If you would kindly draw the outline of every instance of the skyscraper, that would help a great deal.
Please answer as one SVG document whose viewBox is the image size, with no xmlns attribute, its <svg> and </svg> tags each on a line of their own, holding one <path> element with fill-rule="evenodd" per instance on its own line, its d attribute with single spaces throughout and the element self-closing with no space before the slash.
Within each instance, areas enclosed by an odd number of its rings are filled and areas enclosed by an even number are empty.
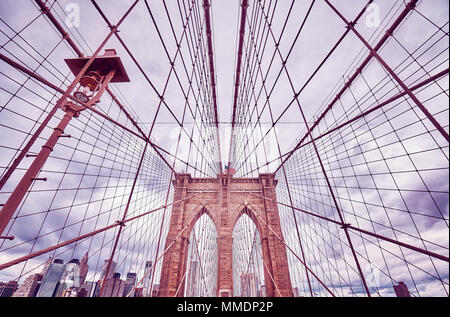
<svg viewBox="0 0 450 317">
<path fill-rule="evenodd" d="M 7 283 L 3 282 L 0 282 L 0 297 L 12 297 L 12 296 L 17 289 L 18 288 L 18 284 L 17 281 L 11 281 Z"/>
<path fill-rule="evenodd" d="M 407 286 L 405 283 L 400 281 L 399 283 L 398 281 L 398 285 L 394 285 L 393 287 L 397 297 L 411 297 L 411 295 Z"/>
<path fill-rule="evenodd" d="M 29 275 L 25 280 L 18 288 L 14 293 L 12 297 L 35 297 L 37 292 L 39 288 L 40 283 L 42 280 L 42 275 L 40 274 L 32 274 L 34 275 Z"/>
<path fill-rule="evenodd" d="M 77 297 L 77 290 L 75 288 L 71 287 L 69 288 L 68 288 L 64 290 L 63 291 L 61 295 L 61 297 Z"/>
<path fill-rule="evenodd" d="M 96 289 L 97 285 L 97 282 L 87 281 L 86 281 L 81 285 L 80 289 L 80 293 L 85 295 L 78 295 L 77 293 L 77 297 L 94 297 L 94 293 Z"/>
<path fill-rule="evenodd" d="M 241 296 L 244 297 L 257 297 L 258 295 L 259 285 L 258 278 L 255 273 L 248 273 L 246 274 L 241 274 Z"/>
<path fill-rule="evenodd" d="M 154 284 L 153 286 L 152 293 L 152 297 L 158 297 L 159 295 L 159 284 Z"/>
<path fill-rule="evenodd" d="M 37 294 L 37 297 L 53 297 L 58 286 L 60 282 L 62 276 L 65 270 L 65 266 L 63 261 L 59 259 L 55 259 L 48 267 L 47 273 L 43 278 L 40 288 Z"/>
<path fill-rule="evenodd" d="M 49 257 L 43 265 L 41 273 L 31 275 L 26 278 L 23 284 L 15 288 L 12 295 L 14 297 L 36 297 L 41 290 L 44 278 L 47 274 L 52 263 L 52 259 Z M 59 261 L 61 260 L 56 260 Z"/>
<path fill-rule="evenodd" d="M 58 286 L 56 292 L 54 296 L 58 297 L 62 296 L 68 290 L 77 289 L 81 286 L 80 281 L 80 267 L 79 269 L 80 261 L 77 259 L 71 259 L 65 266 L 65 268 Z"/>
<path fill-rule="evenodd" d="M 88 261 L 88 252 L 86 252 L 81 261 L 79 267 L 79 279 L 81 286 L 85 281 L 89 270 Z"/>
<path fill-rule="evenodd" d="M 198 261 L 192 260 L 190 266 L 189 270 L 189 274 L 186 288 L 186 296 L 189 297 L 195 297 L 199 296 L 198 283 L 199 268 L 199 264 Z"/>
<path fill-rule="evenodd" d="M 92 296 L 93 297 L 99 297 L 99 295 L 101 287 L 101 281 L 97 281 L 97 283 L 96 281 L 93 287 Z"/>
<path fill-rule="evenodd" d="M 130 292 L 134 286 L 136 282 L 136 277 L 137 277 L 136 273 L 128 272 L 126 278 L 124 287 L 123 296 L 126 297 Z M 130 293 L 130 297 L 133 297 L 134 295 L 134 291 L 131 295 Z"/>
<path fill-rule="evenodd" d="M 46 261 L 43 266 L 43 268 L 40 274 L 44 277 L 46 276 L 44 275 L 46 275 L 49 268 L 52 262 L 52 258 L 50 256 Z"/>
<path fill-rule="evenodd" d="M 260 294 L 261 292 L 261 297 L 266 297 L 266 287 L 267 286 L 263 285 L 261 287 L 261 291 Z"/>
<path fill-rule="evenodd" d="M 141 286 L 140 288 L 136 288 L 134 293 L 134 297 L 144 297 L 143 290 L 144 290 Z"/>
<path fill-rule="evenodd" d="M 147 274 L 146 279 L 145 277 L 144 285 L 143 286 L 147 296 L 151 296 L 151 282 L 153 270 L 153 262 L 151 261 L 146 261 L 145 268 L 145 273 L 143 274 Z"/>
<path fill-rule="evenodd" d="M 77 297 L 90 297 L 88 292 L 85 288 L 81 288 L 77 291 L 76 296 Z"/>
<path fill-rule="evenodd" d="M 104 292 L 102 297 L 122 297 L 124 291 L 125 281 L 121 280 L 120 277 L 121 277 L 120 273 L 114 273 L 112 277 L 112 278 L 104 280 L 105 285 Z"/>
<path fill-rule="evenodd" d="M 105 259 L 103 266 L 101 270 L 101 273 L 100 280 L 103 280 L 105 277 L 107 268 L 109 261 L 108 259 Z M 115 271 L 116 266 L 116 262 L 114 261 L 112 261 L 111 264 L 110 269 L 106 278 L 107 279 L 108 279 L 112 278 Z"/>
</svg>

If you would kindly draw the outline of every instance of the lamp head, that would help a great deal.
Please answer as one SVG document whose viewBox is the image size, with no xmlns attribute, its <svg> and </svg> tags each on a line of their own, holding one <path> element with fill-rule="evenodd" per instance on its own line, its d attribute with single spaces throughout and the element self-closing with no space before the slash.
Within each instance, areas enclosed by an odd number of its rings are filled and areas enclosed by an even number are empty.
<svg viewBox="0 0 450 317">
<path fill-rule="evenodd" d="M 79 100 L 79 101 L 83 103 L 87 103 L 90 99 L 83 91 L 78 91 L 74 93 L 74 97 Z"/>
<path fill-rule="evenodd" d="M 94 71 L 90 71 L 85 75 L 81 77 L 80 81 L 80 85 L 84 87 L 88 87 L 90 91 L 95 91 L 97 88 L 102 78 L 102 77 L 98 72 Z"/>
</svg>

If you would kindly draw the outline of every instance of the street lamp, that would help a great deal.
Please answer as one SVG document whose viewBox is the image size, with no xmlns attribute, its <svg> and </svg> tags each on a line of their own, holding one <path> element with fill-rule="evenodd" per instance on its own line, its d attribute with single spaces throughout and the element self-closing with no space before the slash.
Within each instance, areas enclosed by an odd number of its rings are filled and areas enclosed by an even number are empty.
<svg viewBox="0 0 450 317">
<path fill-rule="evenodd" d="M 129 82 L 128 76 L 119 57 L 114 49 L 106 49 L 104 55 L 95 57 L 86 57 L 67 59 L 65 61 L 72 72 L 75 76 L 75 79 L 69 87 L 70 92 L 71 87 L 76 87 L 76 91 L 70 97 L 71 101 L 64 98 L 60 99 L 57 104 L 65 113 L 58 125 L 30 166 L 4 205 L 0 212 L 0 236 L 1 236 L 20 203 L 34 181 L 41 180 L 46 180 L 46 178 L 36 178 L 36 176 L 42 168 L 60 138 L 63 134 L 65 129 L 73 117 L 78 117 L 80 112 L 98 103 L 105 90 L 110 82 Z M 84 67 L 90 62 L 89 68 Z"/>
<path fill-rule="evenodd" d="M 96 71 L 92 71 L 82 77 L 81 77 L 78 89 L 77 90 L 74 94 L 75 98 L 83 103 L 87 103 L 90 99 L 95 93 L 98 89 L 100 82 L 102 78 L 100 74 Z"/>
</svg>

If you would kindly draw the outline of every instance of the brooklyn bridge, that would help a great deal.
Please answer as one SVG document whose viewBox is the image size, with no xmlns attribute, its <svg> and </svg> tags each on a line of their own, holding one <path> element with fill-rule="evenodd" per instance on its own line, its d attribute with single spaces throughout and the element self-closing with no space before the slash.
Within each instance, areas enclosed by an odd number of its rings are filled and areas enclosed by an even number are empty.
<svg viewBox="0 0 450 317">
<path fill-rule="evenodd" d="M 119 1 L 31 0 L 26 1 L 1 0 L 0 10 L 0 297 L 425 297 L 449 295 L 449 3 L 445 0 L 426 1 L 320 0 L 123 0 Z"/>
</svg>

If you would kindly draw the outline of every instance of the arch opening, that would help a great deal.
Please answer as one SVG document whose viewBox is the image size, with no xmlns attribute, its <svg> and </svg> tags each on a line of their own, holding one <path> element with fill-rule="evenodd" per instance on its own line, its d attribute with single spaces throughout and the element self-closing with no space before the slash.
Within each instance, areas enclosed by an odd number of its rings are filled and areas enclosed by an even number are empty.
<svg viewBox="0 0 450 317">
<path fill-rule="evenodd" d="M 208 213 L 204 213 L 197 220 L 191 231 L 189 238 L 188 249 L 186 261 L 186 269 L 184 273 L 184 297 L 212 297 L 216 296 L 218 275 L 218 236 L 215 224 Z"/>
<path fill-rule="evenodd" d="M 266 290 L 264 274 L 264 266 L 260 232 L 252 219 L 246 213 L 242 213 L 236 222 L 232 233 L 233 275 L 233 297 L 266 297 Z"/>
</svg>

